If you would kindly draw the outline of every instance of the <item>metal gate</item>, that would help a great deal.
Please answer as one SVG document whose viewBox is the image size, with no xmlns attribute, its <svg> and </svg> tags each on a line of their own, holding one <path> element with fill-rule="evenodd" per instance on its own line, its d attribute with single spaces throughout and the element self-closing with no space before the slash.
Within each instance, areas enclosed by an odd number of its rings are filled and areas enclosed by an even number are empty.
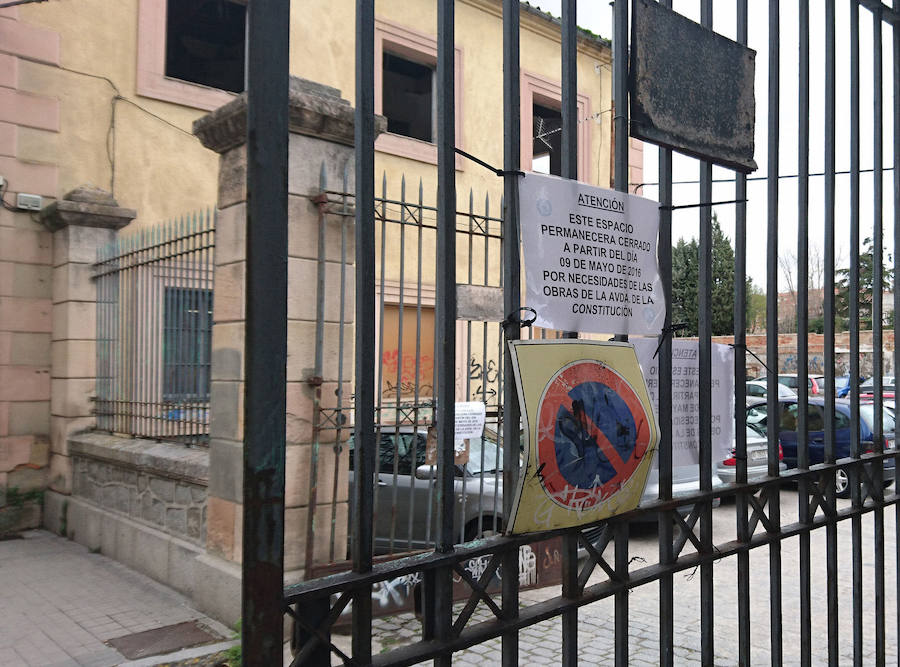
<svg viewBox="0 0 900 667">
<path fill-rule="evenodd" d="M 454 518 L 453 408 L 455 397 L 457 280 L 455 261 L 436 263 L 434 393 L 438 459 L 436 488 L 438 520 L 434 551 L 376 564 L 373 547 L 376 437 L 375 304 L 376 209 L 374 161 L 373 2 L 358 0 L 356 16 L 356 161 L 355 472 L 352 571 L 283 588 L 284 450 L 271 445 L 284 442 L 284 391 L 286 267 L 286 232 L 288 2 L 248 4 L 248 257 L 243 579 L 244 657 L 250 665 L 280 662 L 283 613 L 291 616 L 305 638 L 294 664 L 326 664 L 332 651 L 348 664 L 412 664 L 428 659 L 450 665 L 454 652 L 501 637 L 503 665 L 519 664 L 519 636 L 531 626 L 560 616 L 561 663 L 578 664 L 579 616 L 589 604 L 612 598 L 614 664 L 629 665 L 630 593 L 641 587 L 658 588 L 658 662 L 670 666 L 676 659 L 674 576 L 699 570 L 699 661 L 710 666 L 723 654 L 742 665 L 754 659 L 753 627 L 767 620 L 770 662 L 781 665 L 785 644 L 798 645 L 801 664 L 815 663 L 814 649 L 825 642 L 830 665 L 840 661 L 841 609 L 851 608 L 853 663 L 862 665 L 865 647 L 874 645 L 874 663 L 885 664 L 887 610 L 885 512 L 898 498 L 883 488 L 884 463 L 899 457 L 883 445 L 882 327 L 874 331 L 874 433 L 870 444 L 861 442 L 859 388 L 851 381 L 851 456 L 837 461 L 835 394 L 835 284 L 838 92 L 850 101 L 850 295 L 860 292 L 860 226 L 861 161 L 860 22 L 871 21 L 872 102 L 873 188 L 874 285 L 882 284 L 885 171 L 893 170 L 894 244 L 900 248 L 900 153 L 895 149 L 900 131 L 900 1 L 890 7 L 874 0 L 849 0 L 849 25 L 838 25 L 835 0 L 814 3 L 814 21 L 808 0 L 800 0 L 796 36 L 782 38 L 779 0 L 768 2 L 767 183 L 767 360 L 771 368 L 778 356 L 779 152 L 797 151 L 797 236 L 798 332 L 807 331 L 807 285 L 810 220 L 810 140 L 824 144 L 824 332 L 825 340 L 824 463 L 811 465 L 806 412 L 798 410 L 798 467 L 780 472 L 778 429 L 768 429 L 767 478 L 748 483 L 744 410 L 735 410 L 737 483 L 722 490 L 712 488 L 711 404 L 712 164 L 700 161 L 696 208 L 699 212 L 700 493 L 673 500 L 671 432 L 661 429 L 659 501 L 651 507 L 608 521 L 590 541 L 576 528 L 520 537 L 497 536 L 462 544 Z M 505 340 L 520 338 L 520 283 L 517 181 L 520 162 L 519 1 L 503 0 L 503 93 L 504 127 L 502 275 Z M 437 1 L 438 196 L 435 241 L 437 258 L 457 257 L 454 133 L 454 1 Z M 414 573 L 422 579 L 422 637 L 411 644 L 372 655 L 372 585 Z M 504 576 L 499 599 L 485 591 L 496 572 L 517 570 L 520 545 L 556 536 L 563 540 L 560 594 L 539 603 L 521 605 L 518 577 Z M 746 371 L 747 176 L 735 172 L 733 212 L 735 220 L 735 405 L 744 406 Z M 627 192 L 627 115 L 628 2 L 614 1 L 615 188 Z M 561 65 L 563 177 L 576 177 L 575 0 L 563 0 Z M 660 265 L 668 301 L 671 291 L 673 180 L 672 150 L 659 149 Z M 780 127 L 781 44 L 798 45 L 798 139 L 782 145 Z M 736 560 L 736 637 L 722 640 L 714 566 Z M 658 514 L 658 563 L 630 561 L 630 521 L 652 511 Z M 884 168 L 883 25 L 892 37 L 893 168 Z M 663 335 L 660 362 L 660 424 L 672 423 L 671 338 Z M 734 499 L 736 539 L 723 541 L 714 535 L 712 507 L 718 498 Z M 514 391 L 499 396 L 503 443 L 517 443 L 520 414 Z M 331 643 L 330 627 L 352 601 L 352 655 L 346 655 Z M 784 569 L 797 567 L 798 622 L 795 637 L 785 611 Z M 835 50 L 839 36 L 850 40 L 850 89 L 838 87 Z M 859 377 L 859 303 L 850 303 L 851 377 Z M 768 552 L 768 591 L 751 590 L 751 556 Z M 852 599 L 839 600 L 840 552 L 851 552 Z M 503 447 L 503 487 L 513 489 L 519 468 L 516 447 Z M 797 520 L 782 521 L 781 491 L 798 486 Z M 825 580 L 816 579 L 811 543 L 825 532 Z M 736 0 L 736 40 L 748 43 L 748 2 Z M 811 94 L 810 66 L 824 64 L 824 89 L 817 100 Z M 850 479 L 851 503 L 837 503 L 835 480 L 840 471 Z M 472 592 L 462 608 L 453 605 L 453 577 L 465 581 Z M 768 415 L 778 415 L 777 375 L 768 373 Z M 810 32 L 824 28 L 823 57 L 811 60 Z M 806 363 L 798 363 L 798 404 L 808 403 Z M 768 599 L 767 617 L 751 623 L 751 597 Z M 873 596 L 864 595 L 864 554 L 872 554 Z M 781 547 L 797 537 L 799 562 L 786 563 Z M 488 561 L 476 578 L 460 564 L 475 556 Z M 823 134 L 812 136 L 810 108 L 824 113 Z M 713 27 L 713 1 L 701 0 L 701 24 Z M 863 520 L 873 518 L 872 550 L 863 547 Z M 838 528 L 845 519 L 851 523 L 850 544 L 838 541 Z M 797 359 L 808 359 L 806 337 L 797 336 Z M 503 387 L 513 386 L 508 355 L 505 351 Z M 479 603 L 491 612 L 490 620 L 471 620 Z M 873 322 L 882 322 L 882 299 L 873 299 Z M 814 609 L 813 594 L 824 588 L 827 605 Z M 512 493 L 503 495 L 503 513 L 509 514 Z M 895 532 L 900 532 L 900 512 L 895 512 Z M 874 621 L 863 622 L 872 604 Z M 579 546 L 589 555 L 578 563 Z M 602 577 L 588 584 L 595 569 Z"/>
</svg>

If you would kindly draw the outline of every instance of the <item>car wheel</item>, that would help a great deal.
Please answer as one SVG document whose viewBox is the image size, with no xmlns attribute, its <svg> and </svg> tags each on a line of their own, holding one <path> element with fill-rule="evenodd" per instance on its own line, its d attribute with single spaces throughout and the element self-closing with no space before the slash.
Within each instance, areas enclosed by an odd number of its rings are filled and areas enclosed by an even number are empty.
<svg viewBox="0 0 900 667">
<path fill-rule="evenodd" d="M 478 518 L 472 520 L 465 526 L 464 537 L 466 542 L 476 539 L 490 537 L 502 533 L 502 524 L 499 518 L 495 520 L 493 517 L 482 517 L 480 526 Z"/>
<path fill-rule="evenodd" d="M 849 498 L 851 493 L 849 476 L 847 474 L 846 470 L 842 469 L 838 469 L 835 474 L 835 493 L 838 498 Z"/>
</svg>

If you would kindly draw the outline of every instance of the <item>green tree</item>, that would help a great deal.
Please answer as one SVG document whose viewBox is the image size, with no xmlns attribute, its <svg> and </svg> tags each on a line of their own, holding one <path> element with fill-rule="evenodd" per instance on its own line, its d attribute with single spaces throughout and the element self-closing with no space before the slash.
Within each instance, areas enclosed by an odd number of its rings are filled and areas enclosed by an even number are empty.
<svg viewBox="0 0 900 667">
<path fill-rule="evenodd" d="M 673 248 L 672 259 L 672 322 L 686 323 L 687 327 L 682 331 L 682 335 L 693 336 L 698 335 L 699 242 L 695 239 L 686 242 L 681 238 Z M 715 214 L 712 221 L 712 263 L 711 310 L 713 335 L 725 335 L 733 333 L 734 327 L 733 311 L 735 294 L 734 277 L 734 251 L 730 241 L 722 231 Z M 758 296 L 760 292 L 748 277 L 746 286 L 747 300 L 747 325 L 752 328 L 756 318 L 765 315 L 759 312 L 760 300 Z"/>
<path fill-rule="evenodd" d="M 874 240 L 867 237 L 863 243 L 863 251 L 859 256 L 859 293 L 850 295 L 850 280 L 851 272 L 849 268 L 840 269 L 835 272 L 836 281 L 835 308 L 836 317 L 841 318 L 845 327 L 849 328 L 850 310 L 851 299 L 857 299 L 859 304 L 860 324 L 860 329 L 871 329 L 873 321 L 874 253 Z M 891 291 L 894 279 L 894 273 L 890 266 L 893 257 L 888 253 L 883 253 L 882 278 L 879 294 L 879 298 L 884 292 Z"/>
</svg>

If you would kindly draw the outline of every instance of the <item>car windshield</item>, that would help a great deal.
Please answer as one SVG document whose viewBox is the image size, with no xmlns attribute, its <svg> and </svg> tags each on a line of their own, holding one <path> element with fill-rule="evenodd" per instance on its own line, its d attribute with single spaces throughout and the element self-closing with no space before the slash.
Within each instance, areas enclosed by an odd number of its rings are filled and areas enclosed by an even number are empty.
<svg viewBox="0 0 900 667">
<path fill-rule="evenodd" d="M 469 458 L 466 468 L 470 474 L 491 473 L 498 470 L 502 467 L 503 449 L 495 442 L 484 438 L 470 439 L 469 450 Z"/>
<path fill-rule="evenodd" d="M 746 436 L 748 440 L 766 436 L 764 428 L 758 424 L 755 425 L 747 423 L 746 428 Z"/>
<path fill-rule="evenodd" d="M 883 409 L 882 427 L 883 433 L 891 433 L 895 431 L 895 417 L 894 413 L 890 408 L 885 406 Z M 874 423 L 874 405 L 870 403 L 860 405 L 860 415 L 871 428 Z"/>
</svg>

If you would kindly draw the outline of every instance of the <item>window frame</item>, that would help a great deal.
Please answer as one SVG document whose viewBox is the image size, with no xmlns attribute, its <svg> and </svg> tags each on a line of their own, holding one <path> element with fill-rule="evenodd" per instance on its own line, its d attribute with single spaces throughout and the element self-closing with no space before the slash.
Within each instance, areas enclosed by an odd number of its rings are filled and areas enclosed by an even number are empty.
<svg viewBox="0 0 900 667">
<path fill-rule="evenodd" d="M 531 129 L 533 125 L 533 107 L 535 103 L 552 108 L 561 108 L 561 86 L 560 82 L 522 69 L 520 80 L 521 93 L 520 97 L 521 133 L 521 168 L 525 171 L 532 171 L 533 147 L 533 138 Z M 577 115 L 579 120 L 576 133 L 578 149 L 577 168 L 577 179 L 584 182 L 591 182 L 591 123 L 589 119 L 592 113 L 590 96 L 582 93 L 577 93 Z M 529 128 L 526 133 L 525 128 Z"/>
<path fill-rule="evenodd" d="M 138 95 L 197 109 L 211 111 L 233 100 L 237 94 L 219 89 L 170 77 L 165 75 L 167 9 L 165 0 L 139 0 L 138 13 L 138 34 L 136 91 Z"/>
<path fill-rule="evenodd" d="M 374 60 L 375 114 L 383 115 L 383 55 L 385 51 L 414 62 L 435 67 L 437 62 L 437 39 L 432 36 L 380 18 L 375 17 L 375 55 Z M 402 135 L 384 132 L 375 140 L 375 149 L 380 152 L 406 158 L 437 166 L 437 143 L 427 142 Z M 465 107 L 463 96 L 463 49 L 456 45 L 454 62 L 456 111 L 455 121 L 456 146 L 465 147 L 463 132 L 463 111 Z M 455 158 L 455 168 L 461 172 L 464 168 L 464 161 L 458 154 Z M 437 105 L 437 89 L 432 92 Z"/>
</svg>

